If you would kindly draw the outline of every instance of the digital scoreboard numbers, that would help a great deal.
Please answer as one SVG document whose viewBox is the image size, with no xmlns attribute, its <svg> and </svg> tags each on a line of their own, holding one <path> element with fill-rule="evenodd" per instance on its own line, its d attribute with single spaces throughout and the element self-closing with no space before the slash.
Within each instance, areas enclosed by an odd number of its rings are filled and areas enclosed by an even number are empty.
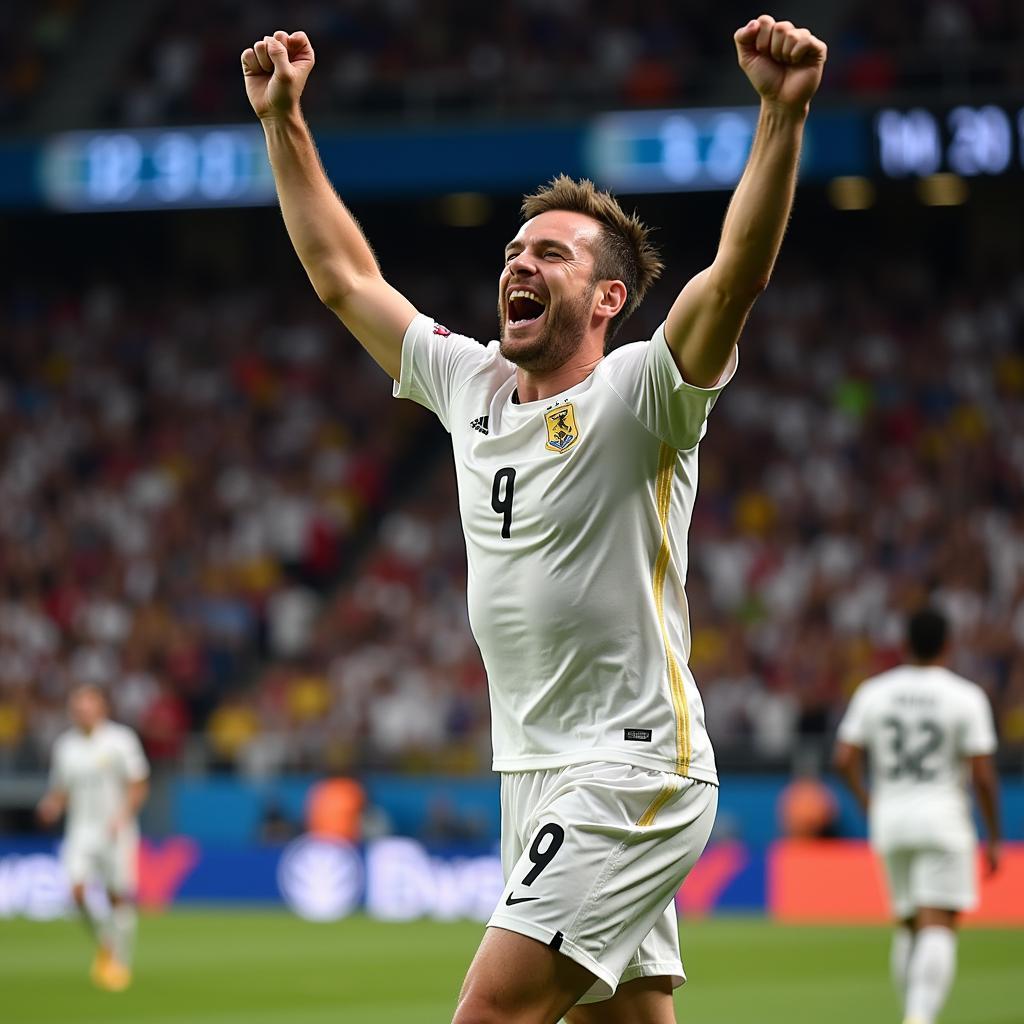
<svg viewBox="0 0 1024 1024">
<path fill-rule="evenodd" d="M 742 175 L 757 126 L 757 106 L 611 112 L 549 130 L 521 130 L 503 125 L 444 132 L 368 131 L 358 135 L 325 133 L 320 146 L 325 166 L 338 187 L 356 194 L 435 193 L 472 189 L 504 191 L 528 190 L 553 164 L 623 193 L 733 190 Z M 269 205 L 276 199 L 262 131 L 255 125 L 223 125 L 210 127 L 71 132 L 52 136 L 30 151 L 8 149 L 8 168 L 0 177 L 0 201 L 13 195 L 15 203 L 40 202 L 53 209 L 73 212 Z M 810 184 L 848 175 L 897 180 L 923 178 L 942 173 L 973 179 L 1020 175 L 1024 169 L 1024 107 L 975 103 L 937 110 L 919 106 L 878 110 L 822 107 L 813 111 L 807 125 L 801 160 L 801 181 Z M 537 153 L 537 160 L 512 156 Z M 0 143 L 0 170 L 6 152 Z"/>
<path fill-rule="evenodd" d="M 923 177 L 938 173 L 952 173 L 965 177 L 998 176 L 1021 171 L 1024 167 L 1024 108 L 1017 110 L 991 104 L 980 106 L 960 105 L 941 113 L 918 107 L 906 110 L 883 109 L 874 117 L 878 164 L 882 173 L 889 178 Z"/>
<path fill-rule="evenodd" d="M 599 116 L 592 122 L 587 149 L 587 168 L 603 185 L 624 192 L 658 192 L 715 190 L 735 187 L 743 171 L 756 128 L 758 112 L 756 107 L 610 113 Z"/>
<path fill-rule="evenodd" d="M 42 152 L 40 181 L 49 206 L 70 211 L 174 208 L 261 204 L 274 202 L 275 191 L 261 130 L 250 127 L 226 127 L 103 132 L 76 132 L 55 136 Z"/>
</svg>

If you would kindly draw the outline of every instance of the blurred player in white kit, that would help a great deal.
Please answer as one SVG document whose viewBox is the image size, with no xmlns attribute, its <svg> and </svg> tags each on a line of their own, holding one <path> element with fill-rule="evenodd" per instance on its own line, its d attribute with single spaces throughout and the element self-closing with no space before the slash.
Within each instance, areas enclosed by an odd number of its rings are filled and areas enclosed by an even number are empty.
<svg viewBox="0 0 1024 1024">
<path fill-rule="evenodd" d="M 76 904 L 97 946 L 90 977 L 98 987 L 117 992 L 129 987 L 136 926 L 135 891 L 139 835 L 137 816 L 148 794 L 149 766 L 138 737 L 130 728 L 109 720 L 106 694 L 95 685 L 81 685 L 69 697 L 69 711 L 74 726 L 59 737 L 53 748 L 49 790 L 38 805 L 38 815 L 49 826 L 67 814 L 62 855 Z M 98 883 L 106 889 L 110 905 L 108 914 L 101 916 L 86 901 L 87 884 Z"/>
<path fill-rule="evenodd" d="M 996 738 L 989 701 L 981 687 L 942 666 L 947 647 L 947 624 L 941 613 L 924 608 L 909 618 L 906 642 L 911 661 L 860 684 L 839 727 L 835 765 L 869 816 L 870 841 L 884 864 L 896 926 L 891 955 L 892 978 L 903 1001 L 904 1024 L 934 1024 L 955 978 L 957 918 L 977 905 L 976 857 L 977 841 L 966 783 L 971 778 L 987 832 L 985 850 L 987 870 L 992 874 L 999 866 L 998 782 L 993 760 Z M 872 769 L 870 795 L 863 782 L 863 751 L 868 750 Z"/>
</svg>

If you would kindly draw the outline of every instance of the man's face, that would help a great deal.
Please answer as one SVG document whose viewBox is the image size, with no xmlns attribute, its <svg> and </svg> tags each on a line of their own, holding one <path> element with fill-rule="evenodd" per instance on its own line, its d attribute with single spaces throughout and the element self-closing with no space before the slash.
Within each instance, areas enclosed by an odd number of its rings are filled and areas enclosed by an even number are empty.
<svg viewBox="0 0 1024 1024">
<path fill-rule="evenodd" d="M 595 304 L 594 253 L 601 230 L 600 223 L 583 214 L 565 211 L 548 211 L 528 221 L 506 248 L 506 262 L 500 277 L 498 313 L 502 355 L 520 367 L 534 372 L 552 370 L 564 365 L 579 350 L 591 321 Z"/>
<path fill-rule="evenodd" d="M 82 687 L 72 693 L 69 700 L 69 708 L 71 717 L 76 727 L 86 732 L 91 732 L 106 716 L 106 704 L 103 696 L 94 687 Z"/>
</svg>

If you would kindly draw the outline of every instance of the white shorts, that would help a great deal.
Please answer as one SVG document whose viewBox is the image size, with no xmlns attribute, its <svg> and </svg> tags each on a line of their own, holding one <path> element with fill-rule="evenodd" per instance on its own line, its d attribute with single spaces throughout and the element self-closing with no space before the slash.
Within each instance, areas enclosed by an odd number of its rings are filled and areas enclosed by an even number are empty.
<svg viewBox="0 0 1024 1024">
<path fill-rule="evenodd" d="M 910 918 L 921 908 L 928 908 L 961 911 L 971 910 L 978 904 L 975 849 L 947 850 L 935 848 L 898 848 L 881 853 L 887 877 L 892 910 L 896 918 L 902 920 Z"/>
<path fill-rule="evenodd" d="M 593 1003 L 613 996 L 619 983 L 643 976 L 670 976 L 675 987 L 684 983 L 674 896 L 705 847 L 715 819 L 718 797 L 717 786 L 677 775 L 615 763 L 594 762 L 561 768 L 501 774 L 502 858 L 506 887 L 488 926 L 514 931 L 550 945 L 594 973 L 597 980 L 580 1001 Z"/>
<path fill-rule="evenodd" d="M 139 836 L 136 829 L 123 829 L 117 838 L 105 842 L 90 838 L 70 837 L 62 846 L 61 857 L 71 885 L 99 883 L 109 892 L 128 897 L 134 896 L 136 889 Z"/>
</svg>

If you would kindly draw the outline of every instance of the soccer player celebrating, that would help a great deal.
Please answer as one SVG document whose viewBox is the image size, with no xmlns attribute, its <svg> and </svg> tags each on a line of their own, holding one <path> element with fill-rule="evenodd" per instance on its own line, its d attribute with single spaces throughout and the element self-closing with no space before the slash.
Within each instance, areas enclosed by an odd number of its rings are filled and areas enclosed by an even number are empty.
<svg viewBox="0 0 1024 1024">
<path fill-rule="evenodd" d="M 903 1001 L 905 1024 L 933 1024 L 942 1008 L 955 976 L 957 916 L 977 903 L 975 871 L 976 839 L 965 782 L 970 774 L 989 836 L 985 848 L 988 871 L 995 872 L 1000 861 L 997 780 L 993 762 L 996 740 L 989 702 L 980 687 L 943 667 L 947 629 L 946 620 L 936 611 L 922 608 L 909 619 L 906 636 L 911 662 L 866 681 L 856 691 L 839 728 L 835 760 L 839 771 L 869 815 L 871 842 L 884 863 L 897 928 L 891 950 L 891 974 Z M 870 799 L 863 780 L 863 750 L 870 752 L 872 782 Z"/>
<path fill-rule="evenodd" d="M 96 952 L 90 975 L 97 986 L 119 992 L 130 985 L 136 918 L 134 903 L 139 834 L 136 817 L 148 794 L 148 764 L 137 735 L 128 727 L 109 720 L 105 693 L 94 685 L 82 685 L 74 690 L 68 702 L 73 727 L 58 738 L 53 749 L 50 788 L 37 808 L 42 822 L 52 825 L 67 811 L 67 821 L 62 856 L 72 887 L 73 898 L 95 942 Z M 110 903 L 109 914 L 98 918 L 86 900 L 86 885 L 95 881 L 105 886 Z"/>
<path fill-rule="evenodd" d="M 500 340 L 483 347 L 422 315 L 384 279 L 369 245 L 322 170 L 298 103 L 315 58 L 306 34 L 277 31 L 241 54 L 247 95 L 262 123 L 287 231 L 317 293 L 395 381 L 395 394 L 431 408 L 452 436 L 469 567 L 468 610 L 489 678 L 495 769 L 501 773 L 502 851 L 507 885 L 466 978 L 455 1015 L 456 1024 L 627 1021 L 673 1022 L 672 990 L 684 980 L 672 897 L 708 841 L 717 805 L 717 774 L 699 695 L 687 666 L 690 638 L 685 598 L 686 536 L 696 488 L 697 448 L 716 397 L 736 370 L 736 343 L 754 301 L 769 279 L 790 212 L 805 118 L 822 74 L 827 48 L 808 31 L 764 15 L 734 34 L 739 62 L 762 100 L 759 122 L 748 164 L 728 210 L 716 258 L 684 286 L 652 340 L 610 350 L 610 343 L 662 269 L 644 225 L 591 183 L 560 177 L 524 200 L 524 223 L 507 246 L 498 284 Z"/>
</svg>

